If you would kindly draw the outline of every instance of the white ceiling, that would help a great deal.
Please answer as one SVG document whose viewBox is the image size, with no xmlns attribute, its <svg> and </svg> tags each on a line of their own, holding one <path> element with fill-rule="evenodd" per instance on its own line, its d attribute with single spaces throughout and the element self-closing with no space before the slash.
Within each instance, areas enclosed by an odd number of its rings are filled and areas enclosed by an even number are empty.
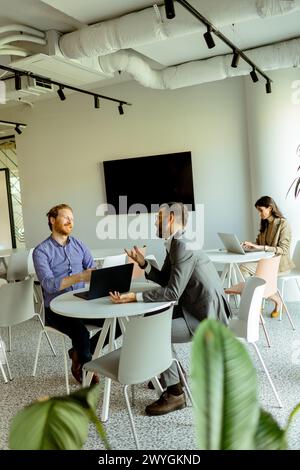
<svg viewBox="0 0 300 470">
<path fill-rule="evenodd" d="M 155 3 L 162 5 L 164 1 L 144 0 L 0 0 L 0 25 L 21 24 L 33 27 L 43 31 L 53 29 L 62 33 L 71 32 L 84 26 L 111 19 L 152 6 Z M 209 50 L 206 45 L 201 32 L 194 32 L 177 37 L 154 42 L 136 47 L 134 51 L 142 55 L 153 66 L 159 68 L 205 58 L 230 52 L 227 46 L 215 37 L 216 48 Z M 300 37 L 300 10 L 285 15 L 243 22 L 220 28 L 221 32 L 240 48 L 245 49 L 276 42 L 295 37 Z M 123 73 L 121 77 L 116 74 L 115 78 L 106 79 L 92 84 L 87 82 L 86 89 L 93 89 L 117 82 L 132 79 L 129 75 Z M 189 0 L 201 13 L 201 0 Z M 3 64 L 7 63 L 7 56 L 0 56 L 0 62 Z M 185 12 L 190 21 L 197 22 L 190 14 Z M 175 3 L 176 9 L 182 7 Z M 220 0 L 220 9 L 223 2 Z"/>
<path fill-rule="evenodd" d="M 72 31 L 83 26 L 118 17 L 128 13 L 150 7 L 154 4 L 162 5 L 164 1 L 146 0 L 0 0 L 0 25 L 18 23 L 34 27 L 41 30 L 54 29 L 64 33 Z M 285 15 L 245 22 L 220 29 L 224 34 L 241 48 L 255 47 L 261 45 L 294 37 L 300 36 L 300 11 Z M 172 65 L 195 59 L 200 59 L 228 51 L 224 44 L 218 49 L 208 50 L 203 40 L 201 33 L 185 35 L 179 38 L 169 39 L 139 48 L 140 52 L 164 65 Z M 196 6 L 200 12 L 201 0 L 190 0 L 189 3 Z M 180 6 L 175 4 L 176 8 L 183 8 Z"/>
</svg>

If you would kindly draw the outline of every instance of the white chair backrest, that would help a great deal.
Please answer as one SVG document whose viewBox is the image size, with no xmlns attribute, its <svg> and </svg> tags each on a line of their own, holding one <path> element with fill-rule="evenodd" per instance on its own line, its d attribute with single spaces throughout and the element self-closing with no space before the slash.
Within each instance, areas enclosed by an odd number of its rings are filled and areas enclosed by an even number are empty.
<svg viewBox="0 0 300 470">
<path fill-rule="evenodd" d="M 28 255 L 27 264 L 28 274 L 31 275 L 35 275 L 35 269 L 33 261 L 33 252 L 34 248 L 31 248 L 29 251 Z"/>
<path fill-rule="evenodd" d="M 10 282 L 18 280 L 22 280 L 26 278 L 28 275 L 28 259 L 29 251 L 25 250 L 25 251 L 18 252 L 16 253 L 12 253 L 9 259 L 7 271 L 7 280 Z"/>
<path fill-rule="evenodd" d="M 169 368 L 172 362 L 171 335 L 171 325 L 173 305 L 163 312 L 144 317 L 131 318 L 126 327 L 121 352 L 118 374 L 118 379 L 121 384 L 134 384 L 141 383 L 148 380 Z"/>
<path fill-rule="evenodd" d="M 294 249 L 293 256 L 292 258 L 294 263 L 295 263 L 297 271 L 298 270 L 300 270 L 300 240 L 298 240 Z"/>
<path fill-rule="evenodd" d="M 126 260 L 126 253 L 123 254 L 110 256 L 105 257 L 103 263 L 101 267 L 103 268 L 121 265 L 125 264 Z"/>
<path fill-rule="evenodd" d="M 258 341 L 259 337 L 259 328 L 260 314 L 263 296 L 264 296 L 264 290 L 266 285 L 266 281 L 262 279 L 255 276 L 252 276 L 246 280 L 244 289 L 242 291 L 240 304 L 238 318 L 240 322 L 244 324 L 244 332 L 241 331 L 242 337 L 246 339 L 250 342 L 254 342 Z"/>
<path fill-rule="evenodd" d="M 0 327 L 12 326 L 30 319 L 35 315 L 34 309 L 33 292 L 33 277 L 28 279 L 14 283 L 8 283 L 5 285 L 1 286 L 0 293 Z"/>
<path fill-rule="evenodd" d="M 260 259 L 258 262 L 255 274 L 255 276 L 265 280 L 266 284 L 264 294 L 264 299 L 269 297 L 277 292 L 277 284 L 278 272 L 281 256 L 276 256 L 266 259 Z"/>
</svg>

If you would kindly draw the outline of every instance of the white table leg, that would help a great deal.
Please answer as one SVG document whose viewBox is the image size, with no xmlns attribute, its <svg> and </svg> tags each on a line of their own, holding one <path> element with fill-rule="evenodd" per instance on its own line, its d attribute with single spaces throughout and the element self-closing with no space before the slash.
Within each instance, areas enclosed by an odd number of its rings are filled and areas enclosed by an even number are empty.
<svg viewBox="0 0 300 470">
<path fill-rule="evenodd" d="M 226 277 L 228 276 L 229 268 L 228 270 L 228 265 L 226 264 L 223 269 L 220 279 L 221 279 L 221 283 L 224 288 L 225 286 Z"/>
<path fill-rule="evenodd" d="M 227 286 L 229 289 L 232 285 L 232 273 L 233 265 L 231 262 L 228 266 L 228 279 Z M 229 302 L 230 297 L 229 293 L 226 297 L 227 297 L 227 301 Z"/>
<path fill-rule="evenodd" d="M 108 418 L 109 409 L 110 393 L 111 383 L 111 379 L 107 378 L 106 377 L 105 382 L 103 397 L 102 414 L 101 418 L 102 422 L 106 422 Z M 109 344 L 108 346 L 109 352 L 113 351 L 114 347 L 116 324 L 117 319 L 113 318 L 111 321 L 110 331 L 109 338 Z"/>
<path fill-rule="evenodd" d="M 233 265 L 235 266 L 235 270 L 237 275 L 238 275 L 240 283 L 241 282 L 245 282 L 245 279 L 240 269 L 238 264 Z"/>
<path fill-rule="evenodd" d="M 92 359 L 95 359 L 99 357 L 103 348 L 104 342 L 109 330 L 110 329 L 112 320 L 110 319 L 105 319 L 95 350 Z M 93 374 L 93 372 L 88 372 L 85 381 L 86 386 L 90 385 Z"/>
</svg>

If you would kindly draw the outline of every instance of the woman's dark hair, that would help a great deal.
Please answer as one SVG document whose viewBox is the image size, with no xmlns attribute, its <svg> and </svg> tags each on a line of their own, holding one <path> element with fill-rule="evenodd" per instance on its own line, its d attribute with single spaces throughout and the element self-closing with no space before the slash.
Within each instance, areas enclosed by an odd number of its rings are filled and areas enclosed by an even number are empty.
<svg viewBox="0 0 300 470">
<path fill-rule="evenodd" d="M 255 208 L 262 207 L 267 207 L 265 208 L 271 207 L 271 215 L 272 215 L 276 218 L 284 218 L 283 214 L 282 213 L 275 202 L 271 197 L 267 196 L 263 196 L 257 200 L 255 204 Z M 261 220 L 260 228 L 260 232 L 263 233 L 268 225 L 268 220 Z"/>
</svg>

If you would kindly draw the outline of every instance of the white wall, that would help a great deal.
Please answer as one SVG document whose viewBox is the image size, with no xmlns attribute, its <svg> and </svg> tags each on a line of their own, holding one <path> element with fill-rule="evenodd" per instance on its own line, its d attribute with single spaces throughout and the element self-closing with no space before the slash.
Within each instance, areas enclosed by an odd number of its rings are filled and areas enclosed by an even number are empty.
<svg viewBox="0 0 300 470">
<path fill-rule="evenodd" d="M 262 85 L 254 85 L 249 79 L 246 83 L 246 87 L 248 118 L 249 148 L 252 179 L 252 206 L 255 231 L 252 236 L 257 235 L 259 224 L 259 217 L 253 205 L 258 198 L 264 195 L 268 195 L 274 198 L 291 225 L 293 238 L 293 246 L 300 237 L 300 220 L 299 216 L 300 198 L 295 200 L 293 192 L 286 196 L 292 182 L 297 175 L 297 169 L 300 164 L 300 154 L 296 152 L 300 144 L 300 68 L 296 69 L 275 71 L 269 74 L 274 81 L 272 88 L 272 94 L 265 94 Z"/>
<path fill-rule="evenodd" d="M 146 89 L 133 82 L 102 89 L 98 92 L 129 101 L 134 105 L 129 108 L 125 107 L 125 116 L 119 116 L 116 105 L 108 102 L 101 102 L 101 109 L 94 109 L 92 97 L 80 94 L 69 95 L 66 101 L 60 102 L 57 98 L 37 103 L 33 109 L 14 108 L 7 113 L 9 118 L 18 119 L 28 124 L 22 135 L 16 137 L 24 208 L 25 233 L 28 246 L 35 245 L 48 235 L 45 213 L 53 204 L 67 202 L 74 208 L 76 227 L 74 234 L 93 248 L 103 246 L 104 242 L 98 240 L 96 236 L 96 226 L 99 219 L 96 215 L 97 204 L 105 202 L 104 183 L 100 161 L 125 157 L 159 154 L 187 150 L 192 150 L 195 202 L 205 204 L 205 248 L 220 246 L 216 231 L 234 231 L 243 239 L 251 236 L 253 228 L 251 224 L 249 168 L 244 85 L 242 77 L 200 86 L 171 91 L 161 91 Z M 162 243 L 157 241 L 150 242 L 149 252 L 153 252 L 161 259 L 163 255 Z M 125 242 L 111 240 L 104 245 L 125 246 Z M 147 180 L 147 175 L 133 175 L 133 185 L 135 177 Z M 155 182 L 148 183 L 155 192 Z"/>
</svg>

